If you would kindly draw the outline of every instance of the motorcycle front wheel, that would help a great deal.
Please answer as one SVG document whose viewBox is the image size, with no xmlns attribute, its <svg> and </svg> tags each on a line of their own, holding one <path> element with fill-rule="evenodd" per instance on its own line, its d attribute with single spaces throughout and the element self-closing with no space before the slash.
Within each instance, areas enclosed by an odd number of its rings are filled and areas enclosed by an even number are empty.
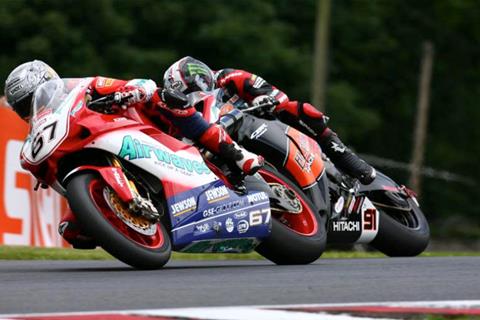
<svg viewBox="0 0 480 320">
<path fill-rule="evenodd" d="M 153 223 L 142 217 L 131 213 L 128 208 L 98 174 L 89 172 L 78 174 L 71 178 L 67 186 L 67 192 L 66 196 L 70 207 L 78 220 L 83 230 L 90 236 L 94 237 L 97 243 L 105 250 L 119 260 L 135 268 L 142 269 L 159 269 L 167 263 L 171 254 L 171 243 L 167 232 L 161 223 Z"/>
<path fill-rule="evenodd" d="M 407 210 L 401 210 L 392 205 L 381 205 L 375 204 L 380 213 L 378 233 L 374 240 L 371 242 L 371 246 L 390 257 L 398 257 L 417 256 L 425 250 L 429 242 L 430 236 L 429 225 L 423 213 L 417 203 L 411 198 L 406 199 L 411 209 Z"/>
<path fill-rule="evenodd" d="M 277 264 L 283 265 L 294 264 L 308 264 L 313 262 L 319 258 L 325 250 L 326 242 L 326 238 L 325 221 L 315 209 L 315 207 L 302 191 L 288 178 L 273 168 L 266 166 L 258 172 L 269 185 L 273 185 L 278 184 L 284 186 L 292 192 L 296 200 L 301 206 L 300 212 L 295 214 L 272 210 L 272 226 L 271 235 L 256 248 L 257 252 L 266 258 Z"/>
</svg>

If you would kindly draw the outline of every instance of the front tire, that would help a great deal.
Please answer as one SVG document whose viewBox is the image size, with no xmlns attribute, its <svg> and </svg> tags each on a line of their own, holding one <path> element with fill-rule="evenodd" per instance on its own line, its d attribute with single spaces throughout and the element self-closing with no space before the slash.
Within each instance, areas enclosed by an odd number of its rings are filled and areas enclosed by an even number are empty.
<svg viewBox="0 0 480 320">
<path fill-rule="evenodd" d="M 288 178 L 277 171 L 276 169 L 266 166 L 258 172 L 269 183 L 277 183 L 285 186 L 293 192 L 302 205 L 303 209 L 300 214 L 292 214 L 272 211 L 272 228 L 270 236 L 259 245 L 256 249 L 257 252 L 266 258 L 279 265 L 298 264 L 308 264 L 313 262 L 319 258 L 325 250 L 326 244 L 326 238 L 325 221 L 315 209 L 314 205 L 298 187 Z"/>
<path fill-rule="evenodd" d="M 378 233 L 374 240 L 371 242 L 371 246 L 390 257 L 400 257 L 417 256 L 425 250 L 429 242 L 430 234 L 428 223 L 423 213 L 417 204 L 410 197 L 407 200 L 410 206 L 411 210 L 402 212 L 394 209 L 387 209 L 376 206 L 380 213 L 379 226 Z"/>
<path fill-rule="evenodd" d="M 80 173 L 72 178 L 67 185 L 67 197 L 69 205 L 76 216 L 83 230 L 88 234 L 94 237 L 101 247 L 119 260 L 138 269 L 155 269 L 160 268 L 168 262 L 171 254 L 171 243 L 168 234 L 161 223 L 151 226 L 153 231 L 149 234 L 143 234 L 127 225 L 113 210 L 111 203 L 107 202 L 105 194 L 110 189 L 98 174 L 90 173 Z M 118 201 L 114 205 L 123 206 Z"/>
</svg>

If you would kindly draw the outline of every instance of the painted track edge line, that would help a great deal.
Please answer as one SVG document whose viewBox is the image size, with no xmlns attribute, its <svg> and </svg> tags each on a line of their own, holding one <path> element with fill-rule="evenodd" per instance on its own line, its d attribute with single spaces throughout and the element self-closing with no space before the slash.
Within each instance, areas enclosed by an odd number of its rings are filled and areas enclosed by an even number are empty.
<svg viewBox="0 0 480 320">
<path fill-rule="evenodd" d="M 114 314 L 123 315 L 130 315 L 135 314 L 140 315 L 145 312 L 172 311 L 176 310 L 207 309 L 213 308 L 218 309 L 248 308 L 257 309 L 277 309 L 281 310 L 295 308 L 311 308 L 334 307 L 390 306 L 393 307 L 410 307 L 410 306 L 442 308 L 463 308 L 468 309 L 474 307 L 480 308 L 480 300 L 439 300 L 437 301 L 410 301 L 370 302 L 348 303 L 335 303 L 313 304 L 299 304 L 277 305 L 260 305 L 228 306 L 197 307 L 177 308 L 168 308 L 123 310 L 82 311 L 62 312 L 36 313 L 1 314 L 0 318 L 7 318 L 7 319 L 23 317 L 42 317 L 51 316 L 102 315 Z"/>
</svg>

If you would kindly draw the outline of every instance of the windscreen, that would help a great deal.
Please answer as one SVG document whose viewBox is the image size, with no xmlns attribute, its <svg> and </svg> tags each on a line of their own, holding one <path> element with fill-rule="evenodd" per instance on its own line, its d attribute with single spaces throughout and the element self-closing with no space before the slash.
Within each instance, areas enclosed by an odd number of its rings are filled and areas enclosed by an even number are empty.
<svg viewBox="0 0 480 320">
<path fill-rule="evenodd" d="M 32 120 L 38 119 L 40 117 L 44 114 L 56 113 L 64 107 L 69 108 L 71 100 L 69 96 L 76 87 L 84 80 L 80 78 L 78 79 L 57 79 L 48 81 L 39 86 L 34 93 L 32 104 Z"/>
</svg>

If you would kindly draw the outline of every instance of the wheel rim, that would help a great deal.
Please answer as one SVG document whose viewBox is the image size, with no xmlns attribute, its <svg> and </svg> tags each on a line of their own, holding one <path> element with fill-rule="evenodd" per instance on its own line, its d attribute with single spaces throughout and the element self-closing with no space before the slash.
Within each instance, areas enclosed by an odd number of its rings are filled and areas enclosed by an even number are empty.
<svg viewBox="0 0 480 320">
<path fill-rule="evenodd" d="M 150 249 L 155 249 L 161 247 L 164 242 L 164 237 L 160 225 L 157 223 L 154 228 L 153 232 L 148 232 L 149 234 L 139 232 L 131 227 L 122 220 L 112 209 L 114 206 L 117 210 L 121 210 L 124 215 L 130 214 L 132 221 L 140 225 L 145 224 L 147 219 L 143 220 L 137 216 L 131 214 L 124 203 L 120 200 L 116 194 L 112 193 L 113 195 L 110 203 L 106 201 L 105 192 L 107 186 L 103 181 L 95 179 L 89 184 L 89 192 L 95 204 L 106 220 L 118 231 L 126 237 L 137 244 Z"/>
<path fill-rule="evenodd" d="M 375 201 L 371 202 L 376 206 L 378 210 L 389 216 L 397 222 L 406 227 L 414 230 L 420 228 L 420 223 L 418 219 L 414 203 L 409 203 L 410 207 L 408 208 L 401 208 L 395 207 L 395 204 L 386 204 Z"/>
<path fill-rule="evenodd" d="M 280 184 L 288 188 L 293 193 L 300 203 L 302 207 L 301 212 L 294 214 L 283 212 L 278 212 L 272 211 L 272 216 L 292 231 L 304 236 L 311 236 L 317 233 L 318 227 L 317 220 L 313 211 L 303 197 L 298 194 L 295 190 L 291 188 L 289 184 L 281 178 L 266 170 L 260 170 L 259 172 L 268 184 Z"/>
<path fill-rule="evenodd" d="M 414 230 L 419 228 L 420 224 L 413 208 L 409 211 L 394 210 L 390 210 L 384 211 L 386 214 L 399 223 L 406 227 Z"/>
</svg>

